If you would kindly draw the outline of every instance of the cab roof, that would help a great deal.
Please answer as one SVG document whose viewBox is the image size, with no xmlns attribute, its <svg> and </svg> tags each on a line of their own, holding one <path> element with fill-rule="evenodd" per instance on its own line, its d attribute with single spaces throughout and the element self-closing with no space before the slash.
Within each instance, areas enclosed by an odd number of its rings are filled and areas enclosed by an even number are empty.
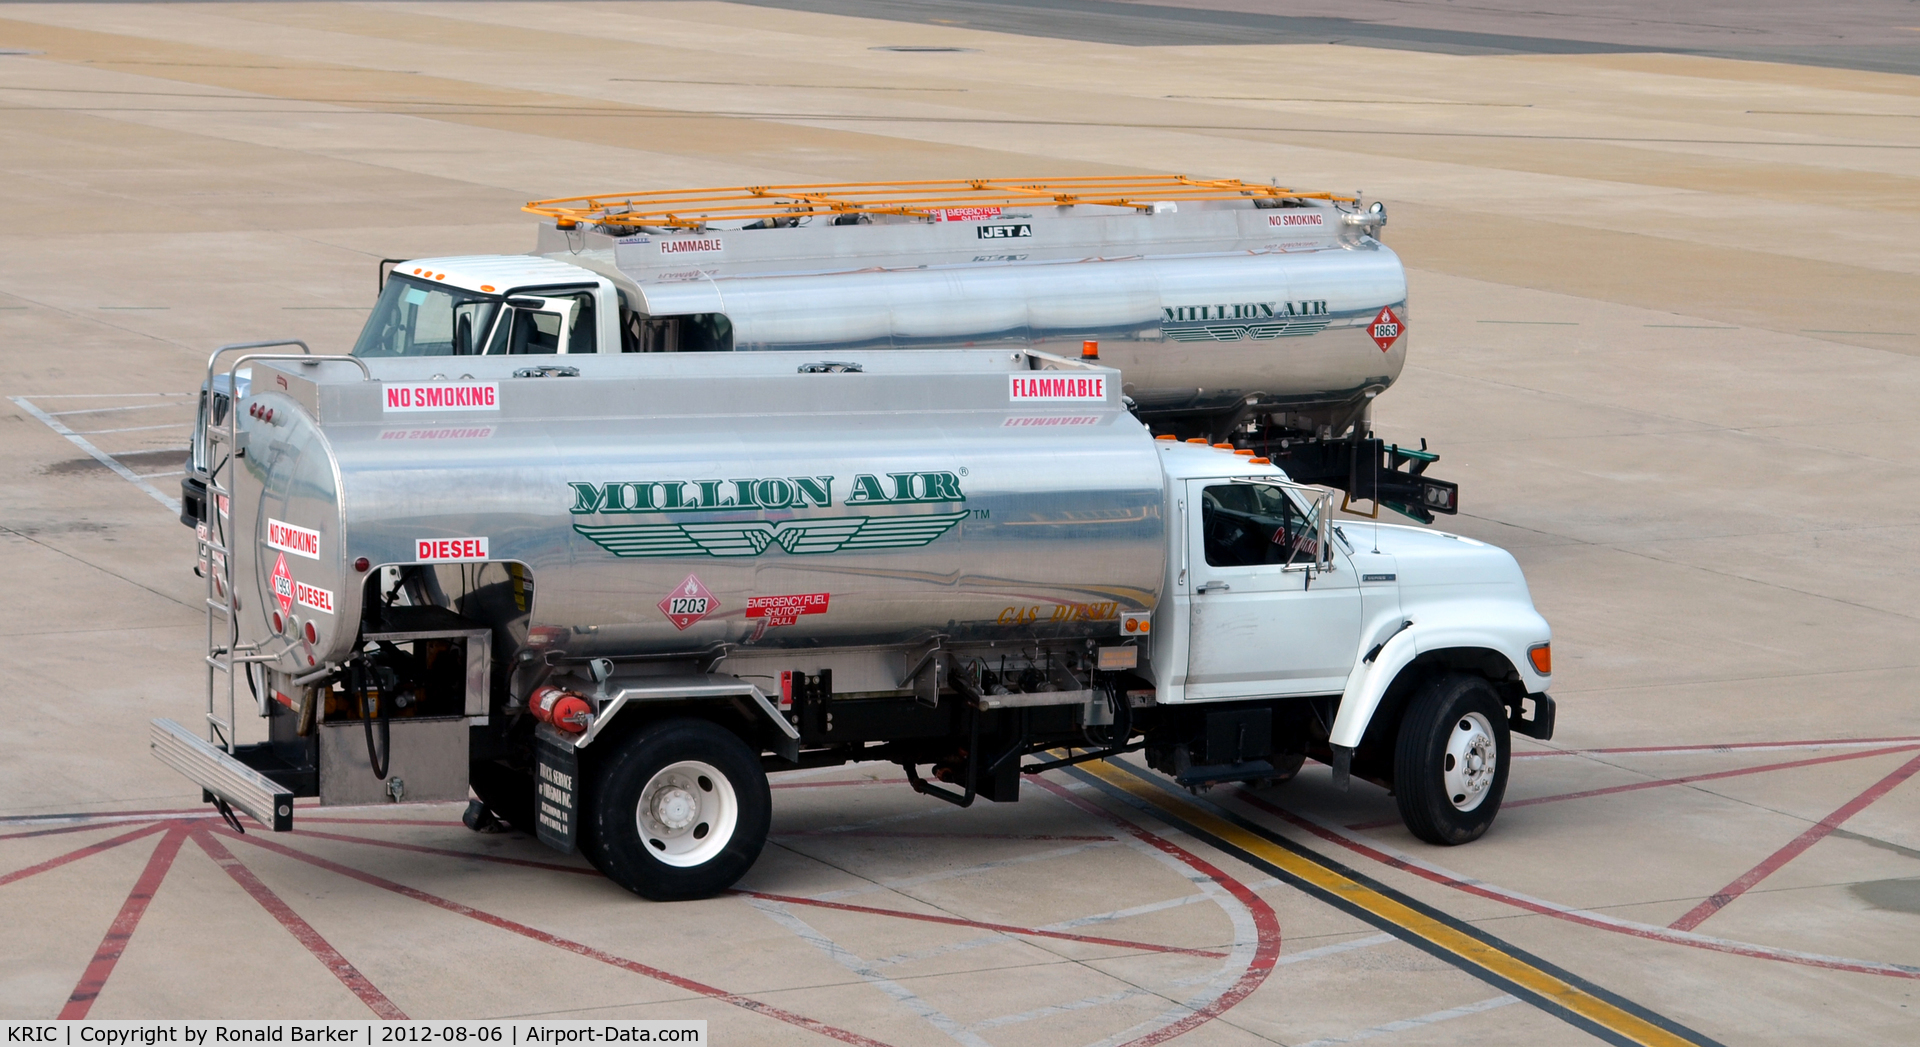
<svg viewBox="0 0 1920 1047">
<path fill-rule="evenodd" d="M 403 262 L 393 268 L 393 274 L 432 282 L 447 283 L 466 290 L 484 293 L 502 293 L 521 287 L 561 284 L 598 283 L 596 275 L 582 267 L 538 255 L 475 255 L 416 259 Z"/>
<path fill-rule="evenodd" d="M 1259 477 L 1288 481 L 1288 475 L 1279 467 L 1265 461 L 1255 462 L 1245 455 L 1203 443 L 1192 443 L 1161 439 L 1154 442 L 1160 451 L 1165 473 L 1170 480 Z"/>
</svg>

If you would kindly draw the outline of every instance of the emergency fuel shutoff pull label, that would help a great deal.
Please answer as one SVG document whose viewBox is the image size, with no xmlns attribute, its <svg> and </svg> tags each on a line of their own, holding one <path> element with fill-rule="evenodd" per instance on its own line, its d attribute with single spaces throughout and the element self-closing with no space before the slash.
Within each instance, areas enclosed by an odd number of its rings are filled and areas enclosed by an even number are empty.
<svg viewBox="0 0 1920 1047">
<path fill-rule="evenodd" d="M 776 627 L 796 624 L 800 615 L 827 613 L 831 594 L 825 593 L 758 596 L 748 598 L 745 617 L 749 619 L 762 619 L 767 626 Z"/>
</svg>

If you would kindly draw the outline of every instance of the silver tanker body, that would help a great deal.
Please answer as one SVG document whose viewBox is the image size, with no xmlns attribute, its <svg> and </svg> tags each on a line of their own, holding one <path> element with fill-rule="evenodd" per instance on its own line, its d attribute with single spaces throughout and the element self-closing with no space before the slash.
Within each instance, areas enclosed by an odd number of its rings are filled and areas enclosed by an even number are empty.
<svg viewBox="0 0 1920 1047">
<path fill-rule="evenodd" d="M 432 565 L 431 589 L 450 608 L 517 593 L 526 610 L 500 620 L 495 654 L 511 657 L 524 645 L 564 659 L 905 644 L 932 636 L 1005 642 L 1112 631 L 1122 614 L 1152 608 L 1166 560 L 1160 475 L 1149 432 L 1124 410 L 1110 370 L 1069 365 L 1074 376 L 1096 375 L 1101 396 L 1010 402 L 1009 378 L 1036 373 L 1029 353 L 992 354 L 1000 374 L 928 381 L 953 369 L 953 352 L 906 357 L 883 374 L 837 371 L 795 377 L 796 359 L 765 356 L 580 358 L 567 363 L 590 378 L 514 378 L 520 360 L 463 360 L 459 379 L 445 380 L 445 360 L 371 361 L 371 383 L 340 361 L 271 364 L 270 394 L 255 397 L 274 417 L 244 423 L 245 465 L 256 486 L 233 500 L 234 546 L 239 576 L 273 584 L 273 565 L 252 557 L 284 558 L 299 585 L 327 591 L 331 614 L 297 604 L 274 621 L 274 592 L 245 593 L 240 620 L 245 641 L 318 632 L 271 663 L 288 675 L 347 658 L 379 569 Z M 1009 617 L 1007 608 L 1037 604 L 1084 610 L 1044 621 Z M 445 410 L 413 404 L 430 394 L 477 399 Z"/>
<path fill-rule="evenodd" d="M 1250 201 L 1185 202 L 1182 210 L 1138 215 L 1110 207 L 1008 212 L 977 222 L 830 224 L 613 237 L 543 226 L 541 253 L 629 278 L 628 311 L 656 323 L 676 317 L 725 316 L 733 350 L 912 349 L 1002 345 L 1076 356 L 1084 340 L 1097 340 L 1102 361 L 1122 369 L 1125 390 L 1147 418 L 1235 418 L 1291 412 L 1295 429 L 1344 431 L 1402 372 L 1408 347 L 1406 279 L 1399 257 L 1373 236 L 1379 216 L 1322 205 L 1256 209 Z M 1393 337 L 1377 341 L 1373 330 L 1385 311 L 1397 326 Z M 982 241 L 982 231 L 1023 234 Z M 449 259 L 440 271 L 458 271 L 460 261 Z"/>
</svg>

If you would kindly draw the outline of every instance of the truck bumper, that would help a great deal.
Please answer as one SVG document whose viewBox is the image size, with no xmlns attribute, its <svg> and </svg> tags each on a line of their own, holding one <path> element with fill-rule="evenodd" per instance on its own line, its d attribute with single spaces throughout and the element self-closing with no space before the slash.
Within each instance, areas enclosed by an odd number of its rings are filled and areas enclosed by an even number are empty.
<svg viewBox="0 0 1920 1047">
<path fill-rule="evenodd" d="M 155 756 L 209 793 L 250 816 L 273 831 L 283 832 L 292 830 L 293 789 L 275 782 L 170 719 L 152 720 L 150 746 Z"/>
</svg>

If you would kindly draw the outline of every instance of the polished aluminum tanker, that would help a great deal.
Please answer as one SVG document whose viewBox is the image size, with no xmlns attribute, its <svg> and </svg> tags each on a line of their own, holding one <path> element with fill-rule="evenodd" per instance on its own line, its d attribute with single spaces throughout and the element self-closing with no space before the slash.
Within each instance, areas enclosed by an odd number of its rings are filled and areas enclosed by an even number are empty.
<svg viewBox="0 0 1920 1047">
<path fill-rule="evenodd" d="M 675 655 L 950 641 L 1008 641 L 1116 634 L 1123 616 L 1152 609 L 1166 577 L 1165 489 L 1151 435 L 1123 406 L 1116 370 L 1024 352 L 937 352 L 894 354 L 579 357 L 532 369 L 518 358 L 347 360 L 257 361 L 249 407 L 237 421 L 242 458 L 229 519 L 235 578 L 259 588 L 240 595 L 241 639 L 281 653 L 272 667 L 291 675 L 350 658 L 369 602 L 387 600 L 402 569 L 429 564 L 427 601 L 495 624 L 495 658 Z"/>
<path fill-rule="evenodd" d="M 1042 185 L 903 183 L 888 187 L 810 186 L 684 192 L 530 204 L 544 218 L 534 257 L 477 256 L 413 260 L 401 266 L 356 354 L 521 352 L 888 349 L 1000 347 L 1077 355 L 1084 340 L 1098 341 L 1102 360 L 1123 371 L 1123 390 L 1147 418 L 1263 419 L 1312 436 L 1344 433 L 1401 373 L 1408 347 L 1406 279 L 1400 259 L 1378 240 L 1385 210 L 1360 207 L 1357 198 L 1239 183 L 1147 178 L 1052 180 Z M 447 293 L 464 294 L 473 322 L 505 332 L 505 313 L 483 304 L 513 294 L 542 296 L 536 308 L 560 309 L 571 284 L 601 285 L 565 318 L 571 343 L 544 349 L 479 329 L 457 336 L 457 321 L 428 318 L 456 306 Z M 399 343 L 423 326 L 445 331 L 440 341 Z"/>
</svg>

